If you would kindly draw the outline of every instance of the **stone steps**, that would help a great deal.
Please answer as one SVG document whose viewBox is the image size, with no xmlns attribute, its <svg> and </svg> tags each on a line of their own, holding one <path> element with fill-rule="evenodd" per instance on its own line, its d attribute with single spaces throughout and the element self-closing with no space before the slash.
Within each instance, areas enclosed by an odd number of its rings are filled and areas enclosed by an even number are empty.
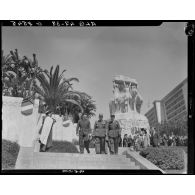
<svg viewBox="0 0 195 195">
<path fill-rule="evenodd" d="M 34 152 L 33 155 L 33 161 L 32 165 L 33 169 L 140 169 L 140 167 L 136 166 L 134 161 L 133 163 L 128 157 L 127 159 L 125 155 L 111 155 L 97 154 L 99 155 L 93 154 L 82 154 L 62 153 L 46 153 Z"/>
<path fill-rule="evenodd" d="M 124 161 L 97 161 L 87 160 L 81 159 L 83 160 L 77 159 L 53 159 L 49 158 L 50 159 L 47 158 L 39 158 L 38 162 L 41 163 L 45 163 L 45 159 L 46 161 L 47 159 L 50 161 L 46 164 L 51 164 L 55 163 L 54 164 L 59 162 L 64 164 L 72 164 L 70 165 L 75 164 L 77 165 L 82 164 L 89 164 L 96 165 L 98 166 L 103 164 L 104 165 L 118 165 L 118 164 L 122 165 L 135 166 L 135 163 L 128 160 L 126 162 Z M 36 161 L 32 161 L 35 163 L 36 163 Z M 56 162 L 57 160 L 58 162 Z"/>
</svg>

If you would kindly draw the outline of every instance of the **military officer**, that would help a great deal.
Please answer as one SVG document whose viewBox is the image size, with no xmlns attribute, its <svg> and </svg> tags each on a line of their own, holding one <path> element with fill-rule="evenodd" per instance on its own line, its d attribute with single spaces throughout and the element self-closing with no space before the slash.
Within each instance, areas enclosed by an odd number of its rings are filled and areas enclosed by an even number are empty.
<svg viewBox="0 0 195 195">
<path fill-rule="evenodd" d="M 105 146 L 106 130 L 106 122 L 107 121 L 103 120 L 103 114 L 99 114 L 99 120 L 95 121 L 93 135 L 95 139 L 95 148 L 96 154 L 105 154 Z"/>
<path fill-rule="evenodd" d="M 119 122 L 116 120 L 115 119 L 115 115 L 111 115 L 111 119 L 109 120 L 107 124 L 108 136 L 109 146 L 110 154 L 118 154 L 119 140 L 119 139 L 121 135 L 121 130 Z"/>
<path fill-rule="evenodd" d="M 84 148 L 86 148 L 87 152 L 90 153 L 89 147 L 91 131 L 91 125 L 89 119 L 88 119 L 86 114 L 84 114 L 78 122 L 77 126 L 76 131 L 77 136 L 79 136 L 79 145 L 80 153 L 83 154 L 84 152 Z"/>
</svg>

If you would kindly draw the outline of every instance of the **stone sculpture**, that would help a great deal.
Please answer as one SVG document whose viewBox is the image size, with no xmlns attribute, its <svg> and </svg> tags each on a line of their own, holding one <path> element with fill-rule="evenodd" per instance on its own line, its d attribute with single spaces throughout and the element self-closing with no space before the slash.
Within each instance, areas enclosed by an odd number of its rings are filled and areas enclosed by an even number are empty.
<svg viewBox="0 0 195 195">
<path fill-rule="evenodd" d="M 134 134 L 135 130 L 135 128 L 139 129 L 140 128 L 144 128 L 149 129 L 149 126 L 147 118 L 143 115 L 140 114 L 141 110 L 141 107 L 143 103 L 143 100 L 138 90 L 138 84 L 136 80 L 122 75 L 119 75 L 114 77 L 113 82 L 113 97 L 110 102 L 109 104 L 110 114 L 115 114 L 116 119 L 119 120 L 119 121 L 121 125 L 124 130 Z"/>
</svg>

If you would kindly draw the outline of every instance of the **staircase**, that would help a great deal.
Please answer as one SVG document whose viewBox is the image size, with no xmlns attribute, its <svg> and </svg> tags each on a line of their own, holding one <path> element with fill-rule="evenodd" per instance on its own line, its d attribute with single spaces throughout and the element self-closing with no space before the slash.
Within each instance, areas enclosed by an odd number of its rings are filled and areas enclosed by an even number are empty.
<svg viewBox="0 0 195 195">
<path fill-rule="evenodd" d="M 128 157 L 127 159 L 125 155 L 111 155 L 97 154 L 99 155 L 93 154 L 82 154 L 62 153 L 46 153 L 34 152 L 33 159 L 32 168 L 35 169 L 129 169 L 140 169 L 140 167 L 136 166 L 134 161 L 133 163 Z"/>
<path fill-rule="evenodd" d="M 23 147 L 21 147 L 20 150 L 16 163 L 15 169 L 129 169 L 127 170 L 136 169 L 140 169 L 140 167 L 134 164 L 136 163 L 129 159 L 131 158 L 126 158 L 126 155 L 122 155 L 123 150 L 119 149 L 119 155 L 111 155 L 99 154 L 95 154 L 95 150 L 89 150 L 92 152 L 89 154 L 69 153 L 65 153 L 35 152 L 34 153 L 33 148 Z"/>
</svg>

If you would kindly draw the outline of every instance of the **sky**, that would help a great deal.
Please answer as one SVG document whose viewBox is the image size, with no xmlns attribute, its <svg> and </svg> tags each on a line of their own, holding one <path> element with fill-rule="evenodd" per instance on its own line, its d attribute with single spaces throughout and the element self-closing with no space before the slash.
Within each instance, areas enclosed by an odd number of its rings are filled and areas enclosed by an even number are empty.
<svg viewBox="0 0 195 195">
<path fill-rule="evenodd" d="M 32 58 L 32 54 L 36 53 L 40 67 L 48 69 L 52 66 L 60 65 L 60 70 L 67 70 L 64 75 L 66 78 L 75 77 L 79 78 L 80 82 L 73 85 L 75 90 L 83 91 L 91 95 L 96 102 L 97 107 L 96 118 L 100 112 L 104 114 L 105 119 L 109 118 L 109 102 L 113 96 L 112 91 L 112 80 L 115 75 L 124 75 L 137 80 L 138 84 L 138 89 L 144 102 L 140 113 L 145 114 L 152 106 L 153 101 L 161 99 L 177 85 L 187 77 L 187 37 L 184 32 L 184 23 L 179 22 L 171 23 L 168 22 L 156 27 L 2 27 L 2 48 L 7 55 L 10 50 L 17 48 L 21 56 L 25 55 Z M 96 119 L 93 117 L 92 122 Z"/>
</svg>

